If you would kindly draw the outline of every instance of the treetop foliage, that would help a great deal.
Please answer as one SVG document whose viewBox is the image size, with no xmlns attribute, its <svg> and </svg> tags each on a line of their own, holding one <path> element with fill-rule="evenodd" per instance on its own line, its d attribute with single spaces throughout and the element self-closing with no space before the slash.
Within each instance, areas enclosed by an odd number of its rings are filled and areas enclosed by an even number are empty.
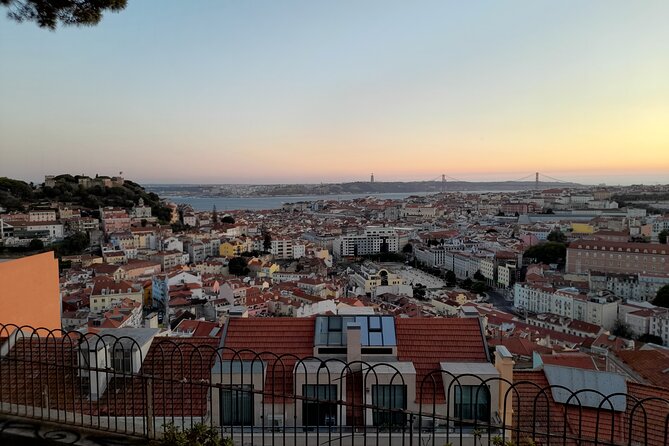
<svg viewBox="0 0 669 446">
<path fill-rule="evenodd" d="M 655 298 L 652 302 L 654 305 L 666 308 L 669 308 L 669 285 L 666 285 L 659 289 Z"/>
<path fill-rule="evenodd" d="M 127 0 L 0 0 L 0 5 L 8 8 L 8 17 L 20 23 L 25 21 L 36 22 L 40 28 L 54 30 L 59 26 L 94 26 L 100 22 L 105 12 L 119 12 L 127 6 Z"/>
<path fill-rule="evenodd" d="M 551 241 L 532 246 L 525 251 L 524 257 L 534 259 L 538 262 L 548 264 L 555 263 L 559 264 L 564 263 L 566 256 L 566 244 L 557 242 L 549 242 Z"/>
</svg>

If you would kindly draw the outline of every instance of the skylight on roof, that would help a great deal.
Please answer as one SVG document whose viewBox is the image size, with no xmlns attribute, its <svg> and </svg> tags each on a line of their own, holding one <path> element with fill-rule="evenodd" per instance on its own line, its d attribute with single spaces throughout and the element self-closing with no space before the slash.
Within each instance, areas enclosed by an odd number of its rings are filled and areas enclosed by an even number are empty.
<svg viewBox="0 0 669 446">
<path fill-rule="evenodd" d="M 347 342 L 347 332 L 346 328 L 349 323 L 356 323 L 360 326 L 361 346 L 386 346 L 391 347 L 397 345 L 394 318 L 387 315 L 357 315 L 355 316 L 320 316 L 316 318 L 315 331 L 315 345 L 320 346 L 345 346 Z"/>
</svg>

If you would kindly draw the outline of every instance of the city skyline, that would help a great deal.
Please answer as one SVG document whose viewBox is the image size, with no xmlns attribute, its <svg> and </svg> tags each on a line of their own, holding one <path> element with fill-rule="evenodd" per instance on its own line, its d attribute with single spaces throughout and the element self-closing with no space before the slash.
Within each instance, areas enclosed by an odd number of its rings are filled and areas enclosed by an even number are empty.
<svg viewBox="0 0 669 446">
<path fill-rule="evenodd" d="M 292 2 L 252 4 L 208 2 L 199 9 L 177 2 L 131 2 L 119 14 L 107 14 L 98 26 L 89 28 L 59 28 L 55 33 L 0 17 L 0 57 L 7 62 L 0 75 L 2 102 L 0 106 L 0 175 L 38 182 L 49 173 L 113 174 L 118 172 L 143 183 L 304 183 L 365 181 L 373 171 L 377 181 L 427 181 L 444 173 L 459 179 L 474 181 L 514 180 L 538 171 L 561 179 L 588 184 L 668 183 L 669 163 L 669 57 L 669 31 L 664 24 L 669 8 L 665 2 L 600 2 L 576 3 L 526 2 L 494 3 L 424 2 L 413 4 L 381 2 L 322 4 Z"/>
</svg>

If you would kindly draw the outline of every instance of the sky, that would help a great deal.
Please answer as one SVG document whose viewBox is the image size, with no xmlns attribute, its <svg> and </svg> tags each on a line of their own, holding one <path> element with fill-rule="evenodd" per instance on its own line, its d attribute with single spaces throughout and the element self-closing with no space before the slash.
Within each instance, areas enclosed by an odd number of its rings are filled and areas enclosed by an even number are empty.
<svg viewBox="0 0 669 446">
<path fill-rule="evenodd" d="M 367 181 L 373 171 L 376 181 L 432 180 L 443 175 L 464 180 L 515 180 L 537 172 L 563 180 L 606 184 L 669 183 L 669 1 L 661 0 L 394 1 L 390 0 L 338 1 L 129 0 L 125 11 L 105 15 L 99 26 L 45 31 L 33 23 L 16 24 L 5 17 L 6 9 L 0 7 L 0 175 L 40 182 L 46 174 L 117 174 L 144 183 L 276 183 Z"/>
</svg>

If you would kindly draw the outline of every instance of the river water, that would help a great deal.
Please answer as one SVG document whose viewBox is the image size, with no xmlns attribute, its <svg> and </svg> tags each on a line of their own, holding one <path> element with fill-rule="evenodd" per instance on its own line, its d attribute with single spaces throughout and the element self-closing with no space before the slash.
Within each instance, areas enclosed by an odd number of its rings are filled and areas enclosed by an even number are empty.
<svg viewBox="0 0 669 446">
<path fill-rule="evenodd" d="M 340 201 L 350 200 L 372 196 L 382 199 L 402 199 L 412 196 L 417 196 L 428 195 L 428 193 L 422 192 L 416 192 L 412 193 L 358 194 L 324 195 L 300 196 L 255 197 L 198 197 L 162 196 L 166 199 L 177 204 L 188 204 L 192 206 L 194 210 L 201 211 L 207 211 L 212 209 L 215 204 L 217 211 L 230 210 L 268 210 L 281 208 L 284 203 L 292 203 L 306 201 L 333 200 Z"/>
</svg>

